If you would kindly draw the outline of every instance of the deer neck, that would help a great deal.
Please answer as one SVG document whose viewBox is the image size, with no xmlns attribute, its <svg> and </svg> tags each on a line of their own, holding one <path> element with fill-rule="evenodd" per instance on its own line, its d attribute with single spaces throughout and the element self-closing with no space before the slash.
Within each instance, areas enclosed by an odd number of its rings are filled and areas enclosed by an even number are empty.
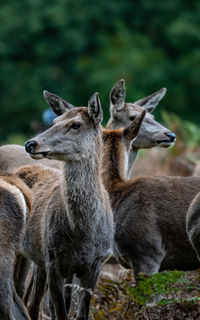
<svg viewBox="0 0 200 320">
<path fill-rule="evenodd" d="M 62 186 L 65 209 L 71 229 L 74 230 L 74 229 L 87 230 L 87 232 L 96 225 L 95 221 L 99 218 L 98 214 L 100 215 L 100 208 L 98 212 L 98 208 L 102 207 L 103 198 L 102 193 L 103 184 L 102 184 L 100 172 L 100 158 L 95 156 L 88 159 L 84 159 L 84 161 L 68 161 L 63 164 L 61 179 L 62 179 Z"/>
<path fill-rule="evenodd" d="M 131 178 L 131 174 L 134 167 L 135 162 L 138 156 L 138 149 L 135 149 L 132 147 L 129 153 L 128 160 L 128 165 L 127 172 L 126 176 L 128 180 L 129 179 Z"/>
<path fill-rule="evenodd" d="M 126 150 L 124 145 L 120 142 L 120 139 L 112 139 L 112 138 L 106 140 L 104 148 L 103 163 L 103 181 L 107 191 L 108 191 L 110 195 L 118 186 L 120 184 L 126 181 L 126 176 L 128 165 L 128 154 Z"/>
</svg>

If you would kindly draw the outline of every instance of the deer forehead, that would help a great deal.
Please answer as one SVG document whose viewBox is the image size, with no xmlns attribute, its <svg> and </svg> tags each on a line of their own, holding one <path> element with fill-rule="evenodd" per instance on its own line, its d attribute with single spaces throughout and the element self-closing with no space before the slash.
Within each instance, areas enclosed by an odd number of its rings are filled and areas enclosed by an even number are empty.
<svg viewBox="0 0 200 320">
<path fill-rule="evenodd" d="M 129 115 L 132 116 L 140 114 L 143 110 L 144 110 L 148 111 L 143 107 L 139 106 L 133 103 L 129 103 L 128 102 L 127 107 L 129 111 Z M 154 120 L 154 116 L 151 113 L 147 112 L 146 112 L 143 122 L 146 119 L 150 119 Z"/>
<path fill-rule="evenodd" d="M 61 123 L 65 124 L 67 126 L 71 124 L 76 121 L 83 123 L 86 122 L 88 125 L 91 121 L 88 114 L 88 109 L 85 107 L 78 107 L 73 109 L 72 109 L 66 112 L 62 115 L 54 119 L 53 123 L 52 123 L 53 125 Z"/>
</svg>

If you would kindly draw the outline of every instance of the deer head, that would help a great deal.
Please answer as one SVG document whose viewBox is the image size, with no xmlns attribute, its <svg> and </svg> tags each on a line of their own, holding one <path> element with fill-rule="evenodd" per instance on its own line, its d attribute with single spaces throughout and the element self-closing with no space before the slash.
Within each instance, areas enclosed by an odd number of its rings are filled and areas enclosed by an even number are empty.
<svg viewBox="0 0 200 320">
<path fill-rule="evenodd" d="M 134 149 L 147 148 L 151 148 L 157 146 L 164 147 L 168 147 L 174 143 L 175 139 L 175 134 L 170 131 L 155 120 L 151 112 L 153 112 L 161 99 L 163 98 L 166 93 L 166 88 L 163 88 L 156 92 L 148 96 L 133 103 L 125 103 L 126 91 L 125 86 L 125 82 L 123 79 L 117 82 L 111 91 L 110 96 L 110 109 L 111 117 L 108 123 L 107 128 L 111 129 L 115 129 L 123 127 L 127 127 L 135 118 L 139 114 L 144 110 L 147 111 L 144 119 L 141 126 L 140 131 L 132 146 Z"/>
<path fill-rule="evenodd" d="M 25 148 L 32 158 L 37 159 L 46 158 L 51 159 L 55 159 L 63 161 L 74 160 L 78 161 L 84 158 L 89 158 L 93 154 L 99 140 L 99 134 L 98 132 L 103 118 L 103 114 L 98 94 L 97 92 L 89 99 L 88 108 L 84 107 L 75 107 L 67 102 L 63 99 L 51 93 L 44 91 L 44 96 L 46 100 L 58 116 L 52 123 L 52 127 L 41 134 L 30 140 L 25 143 Z"/>
</svg>

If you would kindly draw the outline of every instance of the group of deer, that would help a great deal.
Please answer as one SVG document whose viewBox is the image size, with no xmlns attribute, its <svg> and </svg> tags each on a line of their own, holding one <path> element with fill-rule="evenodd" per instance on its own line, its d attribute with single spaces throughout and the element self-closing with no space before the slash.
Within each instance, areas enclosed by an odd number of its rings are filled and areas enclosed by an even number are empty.
<svg viewBox="0 0 200 320">
<path fill-rule="evenodd" d="M 112 89 L 110 95 L 110 107 L 111 117 L 105 130 L 101 125 L 103 115 L 100 100 L 97 93 L 90 98 L 87 107 L 76 107 L 54 94 L 44 91 L 44 97 L 58 117 L 53 122 L 49 129 L 25 143 L 26 153 L 22 147 L 13 145 L 0 147 L 0 168 L 8 173 L 0 176 L 0 320 L 38 319 L 40 303 L 48 288 L 49 291 L 51 319 L 67 320 L 70 308 L 73 283 L 79 283 L 78 308 L 75 319 L 88 319 L 91 293 L 95 286 L 102 265 L 112 254 L 122 266 L 133 269 L 136 282 L 141 272 L 148 276 L 160 270 L 172 269 L 190 270 L 199 267 L 196 251 L 199 255 L 200 238 L 200 194 L 200 177 L 145 177 L 129 180 L 130 174 L 139 149 L 157 147 L 168 147 L 174 143 L 175 135 L 157 122 L 151 114 L 166 92 L 164 88 L 134 103 L 125 103 L 125 80 L 120 80 Z M 24 293 L 24 283 L 30 262 L 32 262 L 32 277 Z M 186 230 L 186 216 L 188 210 L 187 228 L 188 236 Z"/>
</svg>

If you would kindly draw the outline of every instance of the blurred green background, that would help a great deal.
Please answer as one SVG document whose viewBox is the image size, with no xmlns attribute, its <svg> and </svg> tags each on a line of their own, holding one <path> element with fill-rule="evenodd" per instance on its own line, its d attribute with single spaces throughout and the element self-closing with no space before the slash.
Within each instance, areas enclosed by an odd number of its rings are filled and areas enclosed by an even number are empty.
<svg viewBox="0 0 200 320">
<path fill-rule="evenodd" d="M 156 118 L 160 120 L 160 110 L 172 112 L 183 119 L 199 124 L 200 102 L 200 0 L 156 0 L 125 0 L 121 1 L 107 0 L 96 1 L 70 0 L 23 0 L 17 1 L 5 0 L 0 3 L 0 102 L 1 106 L 0 127 L 0 142 L 23 143 L 24 139 L 33 135 L 31 120 L 41 121 L 42 112 L 48 107 L 41 94 L 44 89 L 48 90 L 61 96 L 75 105 L 87 105 L 88 99 L 95 91 L 99 91 L 104 111 L 104 122 L 109 118 L 109 93 L 115 82 L 122 78 L 126 79 L 127 98 L 129 102 L 139 99 L 163 87 L 167 87 L 168 91 L 156 113 Z"/>
</svg>

